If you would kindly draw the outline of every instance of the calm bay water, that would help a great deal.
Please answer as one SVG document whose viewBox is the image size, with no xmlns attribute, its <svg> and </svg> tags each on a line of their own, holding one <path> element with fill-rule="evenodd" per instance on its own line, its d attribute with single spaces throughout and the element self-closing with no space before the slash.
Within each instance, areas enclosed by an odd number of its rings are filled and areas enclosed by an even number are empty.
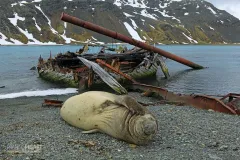
<svg viewBox="0 0 240 160">
<path fill-rule="evenodd" d="M 165 46 L 157 46 L 160 48 L 185 58 L 208 68 L 201 70 L 192 70 L 188 67 L 168 59 L 166 61 L 171 76 L 170 80 L 166 80 L 162 79 L 163 75 L 161 71 L 157 73 L 160 76 L 156 79 L 148 80 L 146 83 L 158 85 L 171 91 L 188 94 L 190 93 L 220 95 L 232 92 L 240 93 L 240 46 L 203 46 L 195 45 L 197 46 L 185 45 L 167 45 Z M 45 59 L 49 57 L 50 51 L 53 56 L 60 52 L 72 51 L 74 52 L 82 47 L 80 46 L 0 46 L 0 87 L 5 85 L 5 88 L 0 88 L 0 99 L 12 97 L 17 97 L 25 95 L 30 96 L 54 94 L 72 93 L 77 91 L 74 89 L 64 89 L 54 84 L 41 80 L 38 76 L 37 71 L 31 71 L 30 68 L 37 65 L 38 59 L 40 55 Z M 95 47 L 88 51 L 94 53 L 99 52 L 99 48 Z"/>
</svg>

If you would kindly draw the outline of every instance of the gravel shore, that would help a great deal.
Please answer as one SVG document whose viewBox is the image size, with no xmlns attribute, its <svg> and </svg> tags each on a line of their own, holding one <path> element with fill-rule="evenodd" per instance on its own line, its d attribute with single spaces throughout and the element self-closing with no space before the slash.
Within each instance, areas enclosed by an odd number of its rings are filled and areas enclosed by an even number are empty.
<svg viewBox="0 0 240 160">
<path fill-rule="evenodd" d="M 82 134 L 80 129 L 70 126 L 61 119 L 59 112 L 59 108 L 49 107 L 41 107 L 44 98 L 64 100 L 73 95 L 66 95 L 62 96 L 58 96 L 21 98 L 0 100 L 0 159 L 63 159 L 122 159 L 168 159 L 189 159 L 238 160 L 240 156 L 240 116 L 236 116 L 213 112 L 214 111 L 201 110 L 185 106 L 165 105 L 155 106 L 148 106 L 149 110 L 151 110 L 158 120 L 159 130 L 154 140 L 146 146 L 135 146 L 111 137 L 105 134 L 98 133 L 92 134 Z M 141 97 L 136 93 L 129 93 L 142 102 L 156 102 L 157 100 L 153 98 Z"/>
</svg>

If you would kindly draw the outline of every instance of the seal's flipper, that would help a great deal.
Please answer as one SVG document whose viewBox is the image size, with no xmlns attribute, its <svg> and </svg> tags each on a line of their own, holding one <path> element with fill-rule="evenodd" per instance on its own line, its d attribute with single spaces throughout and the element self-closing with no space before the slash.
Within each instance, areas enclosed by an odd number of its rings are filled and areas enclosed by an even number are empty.
<svg viewBox="0 0 240 160">
<path fill-rule="evenodd" d="M 116 102 L 117 103 L 129 109 L 133 114 L 144 115 L 146 110 L 146 109 L 133 98 L 129 96 L 125 95 L 123 96 L 120 97 L 122 98 L 117 99 Z"/>
<path fill-rule="evenodd" d="M 83 134 L 87 134 L 99 132 L 99 130 L 97 129 L 92 129 L 94 130 L 82 131 Z"/>
</svg>

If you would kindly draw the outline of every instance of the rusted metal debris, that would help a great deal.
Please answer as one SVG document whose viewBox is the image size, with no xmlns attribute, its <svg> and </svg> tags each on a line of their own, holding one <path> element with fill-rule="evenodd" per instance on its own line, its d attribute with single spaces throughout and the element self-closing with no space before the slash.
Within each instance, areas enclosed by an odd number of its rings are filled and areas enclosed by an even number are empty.
<svg viewBox="0 0 240 160">
<path fill-rule="evenodd" d="M 235 94 L 231 93 L 220 99 L 204 95 L 193 95 L 195 94 L 189 95 L 177 94 L 169 91 L 165 89 L 159 87 L 143 84 L 137 83 L 132 84 L 134 88 L 135 88 L 156 93 L 160 96 L 165 100 L 172 102 L 179 103 L 186 105 L 187 105 L 202 109 L 213 110 L 219 112 L 221 112 L 231 114 L 240 115 L 240 108 L 237 107 L 236 104 L 238 101 L 240 104 L 240 94 Z M 225 104 L 223 100 L 227 99 L 228 98 L 230 99 Z"/>
<path fill-rule="evenodd" d="M 237 114 L 240 114 L 240 94 L 232 93 L 230 93 L 224 96 L 220 99 L 222 101 L 228 106 L 235 110 Z"/>
<path fill-rule="evenodd" d="M 43 108 L 44 106 L 51 107 L 62 107 L 63 103 L 63 101 L 57 100 L 48 99 L 44 99 L 44 102 L 42 104 Z"/>
<path fill-rule="evenodd" d="M 62 13 L 61 18 L 61 20 L 90 30 L 107 36 L 133 45 L 141 48 L 151 52 L 157 53 L 165 57 L 173 60 L 190 67 L 194 69 L 203 69 L 204 67 L 178 56 L 171 53 L 155 47 L 147 44 L 143 42 L 137 40 L 124 35 L 111 30 L 109 30 L 100 26 L 94 24 L 80 19 L 76 17 L 71 16 L 65 13 Z"/>
</svg>

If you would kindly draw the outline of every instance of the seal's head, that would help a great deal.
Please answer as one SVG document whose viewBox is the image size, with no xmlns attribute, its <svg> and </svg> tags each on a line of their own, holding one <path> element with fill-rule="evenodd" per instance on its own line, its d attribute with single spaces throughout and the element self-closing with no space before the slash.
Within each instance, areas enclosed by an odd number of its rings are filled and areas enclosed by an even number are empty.
<svg viewBox="0 0 240 160">
<path fill-rule="evenodd" d="M 138 116 L 129 121 L 131 122 L 130 123 L 134 124 L 132 128 L 129 128 L 130 131 L 131 129 L 131 133 L 133 133 L 132 137 L 134 137 L 133 140 L 135 144 L 137 144 L 141 145 L 145 144 L 149 141 L 152 140 L 155 135 L 156 135 L 158 128 L 157 122 L 155 118 L 150 114 L 146 114 L 144 115 Z"/>
</svg>

